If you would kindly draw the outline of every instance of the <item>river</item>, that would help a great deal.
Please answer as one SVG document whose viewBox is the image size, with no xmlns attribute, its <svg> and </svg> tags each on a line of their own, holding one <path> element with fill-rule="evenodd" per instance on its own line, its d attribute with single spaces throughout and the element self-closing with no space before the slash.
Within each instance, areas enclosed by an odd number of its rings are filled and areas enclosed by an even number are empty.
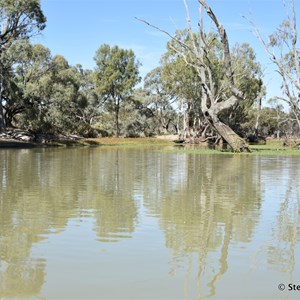
<svg viewBox="0 0 300 300">
<path fill-rule="evenodd" d="M 300 282 L 300 157 L 169 153 L 157 148 L 143 147 L 91 147 L 87 148 L 17 149 L 0 149 L 0 299 L 269 299 L 299 299 L 300 291 L 296 290 Z"/>
</svg>

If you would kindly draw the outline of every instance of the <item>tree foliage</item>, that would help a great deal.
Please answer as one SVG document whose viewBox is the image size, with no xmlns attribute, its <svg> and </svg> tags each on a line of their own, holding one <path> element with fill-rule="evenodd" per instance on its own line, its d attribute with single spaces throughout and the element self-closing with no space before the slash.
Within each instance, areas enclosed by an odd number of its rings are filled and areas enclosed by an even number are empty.
<svg viewBox="0 0 300 300">
<path fill-rule="evenodd" d="M 115 136 L 119 137 L 121 132 L 119 120 L 119 116 L 122 103 L 129 100 L 133 92 L 134 87 L 140 80 L 138 68 L 139 64 L 132 50 L 122 49 L 117 46 L 111 47 L 105 43 L 97 50 L 94 58 L 97 66 L 95 72 L 96 88 L 98 93 L 104 100 L 108 112 L 113 113 L 115 118 Z"/>
<path fill-rule="evenodd" d="M 32 36 L 45 28 L 46 18 L 42 12 L 39 0 L 0 0 L 0 23 L 1 27 L 0 36 L 0 132 L 5 129 L 5 125 L 3 113 L 3 100 L 2 96 L 3 92 L 6 88 L 5 86 L 6 78 L 9 72 L 9 65 L 2 62 L 7 62 L 6 55 L 6 51 L 18 40 L 25 40 Z"/>
<path fill-rule="evenodd" d="M 298 135 L 300 132 L 300 59 L 300 55 L 298 39 L 298 34 L 296 14 L 295 4 L 295 0 L 291 0 L 284 4 L 287 14 L 286 18 L 268 38 L 264 38 L 259 28 L 255 24 L 254 22 L 251 22 L 262 45 L 265 51 L 274 65 L 281 79 L 282 84 L 281 87 L 283 94 L 276 96 L 276 99 L 281 101 L 288 105 L 293 119 L 296 123 L 298 127 Z"/>
<path fill-rule="evenodd" d="M 145 76 L 142 87 L 137 85 L 141 80 L 139 73 L 139 63 L 133 51 L 105 44 L 99 47 L 94 56 L 95 70 L 84 69 L 80 64 L 70 65 L 66 58 L 58 54 L 54 55 L 44 45 L 31 43 L 30 38 L 43 30 L 46 25 L 46 18 L 42 12 L 39 0 L 0 0 L 0 133 L 7 127 L 16 127 L 36 132 L 59 133 L 76 133 L 86 136 L 108 135 L 123 136 L 151 136 L 157 134 L 179 134 L 184 140 L 194 142 L 211 140 L 216 141 L 221 137 L 228 142 L 234 151 L 241 151 L 247 149 L 247 144 L 242 138 L 259 134 L 266 135 L 300 134 L 299 95 L 299 80 L 300 72 L 295 7 L 294 0 L 290 0 L 290 13 L 287 18 L 274 33 L 265 41 L 257 30 L 258 35 L 282 79 L 282 88 L 284 95 L 275 98 L 288 104 L 291 112 L 286 113 L 278 106 L 270 108 L 262 108 L 262 100 L 265 95 L 265 90 L 261 68 L 254 51 L 249 44 L 243 43 L 230 47 L 226 30 L 205 0 L 198 0 L 200 9 L 197 32 L 192 25 L 186 0 L 187 29 L 178 30 L 172 35 L 163 30 L 144 21 L 149 25 L 167 34 L 170 38 L 159 64 Z M 206 30 L 204 24 L 204 11 L 215 26 L 215 30 Z"/>
</svg>

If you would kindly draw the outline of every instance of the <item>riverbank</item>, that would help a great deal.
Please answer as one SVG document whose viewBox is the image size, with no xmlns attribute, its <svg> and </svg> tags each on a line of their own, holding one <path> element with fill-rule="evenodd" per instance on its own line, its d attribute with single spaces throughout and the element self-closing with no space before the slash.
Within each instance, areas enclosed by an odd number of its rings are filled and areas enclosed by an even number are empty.
<svg viewBox="0 0 300 300">
<path fill-rule="evenodd" d="M 178 137 L 174 135 L 168 135 L 151 138 L 107 138 L 85 138 L 74 135 L 34 135 L 27 132 L 15 131 L 11 133 L 0 134 L 0 148 L 23 148 L 46 147 L 86 147 L 109 146 L 132 146 L 161 145 L 172 146 L 164 151 L 182 153 L 201 154 L 208 153 L 219 153 L 226 154 L 233 153 L 227 150 L 210 149 L 206 146 L 202 145 L 193 145 L 189 144 L 185 145 L 179 145 L 179 147 L 175 147 Z M 253 154 L 274 155 L 300 155 L 300 140 L 290 140 L 288 144 L 285 140 L 271 139 L 268 138 L 265 145 L 251 145 L 250 148 Z"/>
<path fill-rule="evenodd" d="M 266 140 L 266 144 L 262 145 L 249 145 L 251 153 L 246 152 L 238 153 L 238 155 L 273 155 L 280 156 L 278 155 L 293 156 L 300 156 L 300 139 L 290 140 L 287 144 L 287 141 L 282 139 L 275 139 L 269 138 Z M 186 144 L 187 145 L 165 149 L 163 151 L 171 153 L 199 154 L 218 154 L 231 155 L 234 153 L 227 149 L 216 148 L 214 149 L 200 145 Z"/>
<path fill-rule="evenodd" d="M 27 131 L 16 129 L 10 129 L 0 134 L 0 148 L 27 148 L 55 146 L 63 146 L 72 145 L 72 144 L 76 145 L 78 141 L 82 139 L 82 137 L 75 135 L 65 135 L 57 134 L 59 135 L 43 134 L 38 134 Z"/>
<path fill-rule="evenodd" d="M 82 146 L 80 147 L 88 146 L 92 147 L 99 146 L 125 146 L 129 145 L 133 146 L 142 145 L 172 145 L 173 141 L 171 137 L 157 138 L 84 138 L 76 136 L 65 136 L 61 135 L 55 136 L 40 136 L 37 138 L 32 138 L 27 135 L 19 135 L 18 137 L 14 137 L 2 134 L 0 137 L 0 148 L 23 148 L 46 147 L 71 147 Z"/>
</svg>

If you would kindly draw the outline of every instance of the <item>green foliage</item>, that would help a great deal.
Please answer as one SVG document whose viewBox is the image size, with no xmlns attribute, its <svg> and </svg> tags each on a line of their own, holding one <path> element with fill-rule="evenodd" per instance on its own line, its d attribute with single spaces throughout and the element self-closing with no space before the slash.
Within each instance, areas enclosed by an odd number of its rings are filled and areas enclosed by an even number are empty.
<svg viewBox="0 0 300 300">
<path fill-rule="evenodd" d="M 245 43 L 241 45 L 236 45 L 232 50 L 232 54 L 235 82 L 239 90 L 243 91 L 244 99 L 239 100 L 234 106 L 224 111 L 220 114 L 220 118 L 234 130 L 244 137 L 247 133 L 243 131 L 243 121 L 247 118 L 253 107 L 256 104 L 265 96 L 265 87 L 263 86 L 261 66 L 257 61 L 254 51 L 249 44 Z"/>
<path fill-rule="evenodd" d="M 40 44 L 30 44 L 30 37 L 39 33 L 46 25 L 46 18 L 42 12 L 39 0 L 0 0 L 0 132 L 7 126 L 13 126 L 40 132 L 52 132 L 77 133 L 87 136 L 95 136 L 99 133 L 104 136 L 146 136 L 179 133 L 181 127 L 196 137 L 213 132 L 208 130 L 203 111 L 202 102 L 204 103 L 203 86 L 207 85 L 214 95 L 207 103 L 207 111 L 215 104 L 223 103 L 233 94 L 226 76 L 223 47 L 217 33 L 202 33 L 202 41 L 198 33 L 190 33 L 186 30 L 178 30 L 174 38 L 168 42 L 166 51 L 161 58 L 160 65 L 145 76 L 143 88 L 135 88 L 141 79 L 139 75 L 139 63 L 133 51 L 103 44 L 95 53 L 96 70 L 84 70 L 81 65 L 70 66 L 67 60 L 61 55 L 52 56 L 49 49 Z M 282 86 L 286 94 L 293 95 L 291 99 L 285 101 L 291 105 L 291 114 L 286 114 L 280 107 L 260 109 L 262 99 L 265 95 L 261 67 L 252 48 L 246 43 L 234 47 L 231 52 L 233 75 L 236 87 L 244 96 L 232 107 L 223 109 L 217 112 L 217 117 L 239 134 L 245 136 L 252 134 L 255 128 L 261 136 L 299 133 L 299 105 L 297 89 L 292 85 L 298 80 L 295 59 L 298 50 L 287 46 L 294 37 L 293 19 L 283 24 L 269 39 L 267 46 L 277 54 L 275 50 L 282 49 L 278 66 L 290 83 Z M 199 74 L 204 70 L 207 82 L 203 83 Z M 205 49 L 200 48 L 203 41 Z"/>
<path fill-rule="evenodd" d="M 97 82 L 97 88 L 100 94 L 104 95 L 115 96 L 129 96 L 132 92 L 133 88 L 140 80 L 138 70 L 139 63 L 137 62 L 133 51 L 131 50 L 122 49 L 117 46 L 111 47 L 105 43 L 97 50 L 94 58 L 97 66 L 96 70 Z"/>
<path fill-rule="evenodd" d="M 9 51 L 16 41 L 21 40 L 26 40 L 45 28 L 46 18 L 42 12 L 39 0 L 0 0 L 0 78 L 0 132 L 5 129 L 4 111 L 3 106 L 4 99 L 3 94 L 10 89 L 12 93 L 16 93 L 16 87 L 10 79 L 8 78 L 10 74 L 13 62 L 12 63 L 6 52 Z"/>
<path fill-rule="evenodd" d="M 202 84 L 208 84 L 214 92 L 214 97 L 211 101 L 221 102 L 226 100 L 231 97 L 232 93 L 225 75 L 225 69 L 224 60 L 221 42 L 218 39 L 216 34 L 208 33 L 203 36 L 206 45 L 204 58 L 205 70 L 207 82 L 203 83 L 200 77 L 201 67 L 202 63 L 197 56 L 191 49 L 195 46 L 200 48 L 200 39 L 199 34 L 194 33 L 192 37 L 187 30 L 178 30 L 174 38 L 168 42 L 166 52 L 162 57 L 160 67 L 155 69 L 148 75 L 150 84 L 148 88 L 156 81 L 160 91 L 160 99 L 163 99 L 162 94 L 164 93 L 165 98 L 176 100 L 180 112 L 184 107 L 184 119 L 185 123 L 183 126 L 188 133 L 193 132 L 199 132 L 205 128 L 205 120 L 202 109 Z M 237 45 L 232 49 L 232 65 L 234 72 L 234 78 L 236 86 L 244 95 L 244 99 L 240 99 L 234 106 L 223 110 L 217 116 L 234 130 L 242 134 L 242 124 L 251 108 L 254 104 L 261 100 L 264 94 L 264 89 L 262 79 L 262 74 L 260 64 L 256 61 L 256 57 L 252 48 L 247 44 Z M 147 76 L 145 80 L 147 83 Z"/>
<path fill-rule="evenodd" d="M 161 79 L 163 87 L 167 93 L 177 98 L 177 100 L 184 102 L 201 102 L 201 84 L 197 78 L 198 76 L 196 70 L 191 64 L 196 63 L 197 58 L 192 56 L 186 49 L 182 49 L 175 40 L 170 40 L 167 45 L 167 49 L 166 53 L 162 56 L 161 61 Z M 190 38 L 186 30 L 181 31 L 177 30 L 175 38 L 189 45 Z M 191 61 L 191 63 L 187 64 L 187 59 Z M 182 55 L 178 54 L 182 51 Z"/>
<path fill-rule="evenodd" d="M 291 131 L 296 133 L 298 136 L 300 133 L 300 87 L 299 83 L 300 73 L 300 55 L 298 35 L 298 30 L 297 25 L 295 0 L 285 3 L 285 9 L 288 17 L 278 26 L 272 35 L 270 35 L 268 41 L 264 41 L 261 35 L 259 33 L 259 37 L 265 50 L 275 67 L 281 78 L 281 85 L 282 95 L 275 97 L 278 100 L 282 101 L 289 106 L 292 119 L 296 122 L 292 122 Z M 297 128 L 293 128 L 295 124 Z"/>
<path fill-rule="evenodd" d="M 166 87 L 167 81 L 163 79 L 162 73 L 163 69 L 162 67 L 158 67 L 153 70 L 147 74 L 144 80 L 144 90 L 140 90 L 136 95 L 142 105 L 144 111 L 143 114 L 149 118 L 147 119 L 151 121 L 149 125 L 153 133 L 161 134 L 176 133 L 177 129 L 177 116 L 175 110 L 172 105 L 176 98 L 168 91 Z"/>
<path fill-rule="evenodd" d="M 16 40 L 22 39 L 26 39 L 37 32 L 44 29 L 46 25 L 46 18 L 42 12 L 39 0 L 0 0 L 0 19 L 2 30 L 0 33 L 0 38 L 2 45 L 9 46 Z"/>
<path fill-rule="evenodd" d="M 282 106 L 278 106 L 274 108 L 265 107 L 261 109 L 261 110 L 250 108 L 246 117 L 241 125 L 243 131 L 248 137 L 254 133 L 255 124 L 258 117 L 258 121 L 259 119 L 257 130 L 257 134 L 264 137 L 272 136 L 275 137 L 280 137 L 288 133 L 288 128 L 286 120 L 288 117 L 286 113 L 283 110 Z"/>
<path fill-rule="evenodd" d="M 31 45 L 28 41 L 25 40 L 16 42 L 7 50 L 5 54 L 7 70 L 4 83 L 4 88 L 2 96 L 5 101 L 5 117 L 7 126 L 11 126 L 17 115 L 23 112 L 28 108 L 34 106 L 36 100 L 33 96 L 36 88 L 36 84 L 47 72 L 50 66 L 51 55 L 48 49 L 41 45 Z"/>
<path fill-rule="evenodd" d="M 95 72 L 96 90 L 100 97 L 104 99 L 105 108 L 107 112 L 114 114 L 115 120 L 115 136 L 120 136 L 121 132 L 119 120 L 121 106 L 124 102 L 129 100 L 133 92 L 135 86 L 140 80 L 138 68 L 139 64 L 132 50 L 122 49 L 117 46 L 111 47 L 105 43 L 97 50 L 94 58 L 97 66 Z"/>
<path fill-rule="evenodd" d="M 80 90 L 81 86 L 81 78 L 77 69 L 70 66 L 64 57 L 57 55 L 53 57 L 48 49 L 41 45 L 33 45 L 26 41 L 21 41 L 11 46 L 7 53 L 11 58 L 11 68 L 8 80 L 7 88 L 4 92 L 5 102 L 5 115 L 7 124 L 14 125 L 35 131 L 50 132 L 71 132 L 75 130 L 76 118 L 78 108 L 83 108 L 87 106 L 87 102 Z"/>
</svg>

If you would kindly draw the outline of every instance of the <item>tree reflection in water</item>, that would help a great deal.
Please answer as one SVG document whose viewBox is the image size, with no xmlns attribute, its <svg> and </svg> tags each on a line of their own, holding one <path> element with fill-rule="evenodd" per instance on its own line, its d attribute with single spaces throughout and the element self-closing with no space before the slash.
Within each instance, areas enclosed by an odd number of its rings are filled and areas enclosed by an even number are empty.
<svg viewBox="0 0 300 300">
<path fill-rule="evenodd" d="M 171 250 L 171 258 L 168 263 L 169 273 L 164 278 L 184 278 L 185 298 L 194 298 L 195 290 L 199 298 L 220 295 L 220 283 L 227 273 L 236 272 L 235 255 L 244 251 L 233 247 L 242 247 L 253 250 L 254 265 L 257 270 L 261 266 L 278 270 L 290 274 L 290 282 L 293 284 L 299 238 L 299 209 L 300 193 L 298 183 L 300 176 L 299 160 L 281 157 L 275 158 L 238 155 L 199 155 L 173 154 L 142 149 L 102 148 L 84 149 L 0 150 L 0 297 L 23 297 L 40 296 L 42 286 L 46 285 L 47 255 L 38 257 L 32 255 L 33 246 L 46 242 L 51 235 L 63 232 L 70 226 L 70 220 L 93 219 L 94 238 L 100 243 L 108 244 L 137 238 L 132 235 L 150 219 L 155 220 L 164 236 L 165 244 L 158 248 L 162 252 L 166 249 Z M 152 250 L 152 261 L 159 257 L 163 261 L 163 255 Z M 244 271 L 249 269 L 249 262 L 243 262 Z"/>
<path fill-rule="evenodd" d="M 47 261 L 43 258 L 31 258 L 31 251 L 34 245 L 41 242 L 52 234 L 64 232 L 67 227 L 69 220 L 76 218 L 94 217 L 96 221 L 95 231 L 100 241 L 115 242 L 121 238 L 130 237 L 135 228 L 137 220 L 137 203 L 133 199 L 134 173 L 125 171 L 130 169 L 132 161 L 122 159 L 122 167 L 117 158 L 123 153 L 105 151 L 101 153 L 87 150 L 82 153 L 72 149 L 38 149 L 36 150 L 0 150 L 0 183 L 1 187 L 0 206 L 0 297 L 10 297 L 39 295 L 41 289 L 45 281 Z"/>
<path fill-rule="evenodd" d="M 210 291 L 206 296 L 216 295 L 215 285 L 220 276 L 225 273 L 228 267 L 227 261 L 229 244 L 233 241 L 250 242 L 252 237 L 255 225 L 258 221 L 261 198 L 259 170 L 258 162 L 239 156 L 228 156 L 206 155 L 202 156 L 188 155 L 179 155 L 172 158 L 177 160 L 177 179 L 170 184 L 160 183 L 157 189 L 161 191 L 160 204 L 153 208 L 152 198 L 147 204 L 149 209 L 155 210 L 155 214 L 159 215 L 161 227 L 165 234 L 167 247 L 172 249 L 172 257 L 170 274 L 176 275 L 176 269 L 184 267 L 187 259 L 188 268 L 186 278 L 186 286 L 187 294 L 190 277 L 197 261 L 197 282 L 199 289 L 199 296 L 202 297 L 201 292 L 206 286 L 210 286 Z M 164 173 L 157 176 L 161 178 L 168 178 L 168 168 L 164 167 L 159 169 Z M 219 252 L 218 258 L 214 255 L 210 256 L 210 253 Z"/>
</svg>

